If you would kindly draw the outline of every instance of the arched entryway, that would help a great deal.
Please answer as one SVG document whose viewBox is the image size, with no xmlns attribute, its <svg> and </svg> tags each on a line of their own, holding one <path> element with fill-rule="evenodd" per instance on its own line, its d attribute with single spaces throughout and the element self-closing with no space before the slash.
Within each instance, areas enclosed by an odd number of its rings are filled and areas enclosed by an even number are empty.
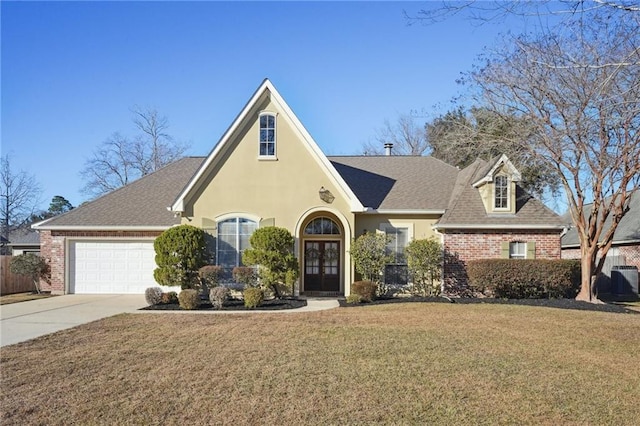
<svg viewBox="0 0 640 426">
<path fill-rule="evenodd" d="M 340 295 L 344 273 L 344 230 L 337 219 L 329 213 L 317 213 L 306 220 L 301 230 L 302 272 L 302 292 L 307 295 L 328 296 Z"/>
</svg>

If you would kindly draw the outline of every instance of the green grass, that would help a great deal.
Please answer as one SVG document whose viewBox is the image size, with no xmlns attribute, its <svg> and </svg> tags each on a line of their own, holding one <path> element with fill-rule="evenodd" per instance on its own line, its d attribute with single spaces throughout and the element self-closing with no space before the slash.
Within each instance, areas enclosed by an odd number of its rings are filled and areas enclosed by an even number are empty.
<svg viewBox="0 0 640 426">
<path fill-rule="evenodd" d="M 640 315 L 602 313 L 507 305 L 414 304 L 375 306 L 310 313 L 231 315 L 146 314 L 122 315 L 5 348 L 1 352 L 2 383 L 0 396 L 1 424 L 462 424 L 636 424 L 640 414 L 640 375 L 637 368 L 640 344 Z"/>
</svg>

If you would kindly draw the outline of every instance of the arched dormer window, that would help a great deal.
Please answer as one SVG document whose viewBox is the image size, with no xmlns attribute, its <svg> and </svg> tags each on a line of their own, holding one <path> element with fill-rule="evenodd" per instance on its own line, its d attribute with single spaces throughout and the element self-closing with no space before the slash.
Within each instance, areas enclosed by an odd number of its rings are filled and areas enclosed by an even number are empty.
<svg viewBox="0 0 640 426">
<path fill-rule="evenodd" d="M 505 175 L 496 175 L 494 182 L 494 209 L 509 209 L 509 178 Z"/>
<path fill-rule="evenodd" d="M 276 115 L 272 113 L 260 113 L 259 120 L 260 125 L 259 142 L 259 157 L 276 157 Z"/>
</svg>

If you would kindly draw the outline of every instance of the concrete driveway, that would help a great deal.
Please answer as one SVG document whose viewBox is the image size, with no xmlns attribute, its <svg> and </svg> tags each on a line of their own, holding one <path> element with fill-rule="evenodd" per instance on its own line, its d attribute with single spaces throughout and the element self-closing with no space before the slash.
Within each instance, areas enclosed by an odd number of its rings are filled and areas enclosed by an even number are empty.
<svg viewBox="0 0 640 426">
<path fill-rule="evenodd" d="M 4 305 L 0 306 L 0 346 L 5 346 L 29 340 L 34 338 L 121 313 L 132 312 L 147 305 L 144 295 L 64 295 L 49 298 Z"/>
</svg>

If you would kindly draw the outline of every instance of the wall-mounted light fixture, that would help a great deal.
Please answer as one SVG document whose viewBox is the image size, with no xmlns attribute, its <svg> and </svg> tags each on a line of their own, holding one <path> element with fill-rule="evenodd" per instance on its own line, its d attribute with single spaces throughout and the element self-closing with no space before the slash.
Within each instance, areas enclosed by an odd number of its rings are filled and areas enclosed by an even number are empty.
<svg viewBox="0 0 640 426">
<path fill-rule="evenodd" d="M 335 198 L 331 192 L 323 187 L 321 187 L 319 191 L 319 196 L 321 200 L 329 204 L 333 202 Z"/>
</svg>

